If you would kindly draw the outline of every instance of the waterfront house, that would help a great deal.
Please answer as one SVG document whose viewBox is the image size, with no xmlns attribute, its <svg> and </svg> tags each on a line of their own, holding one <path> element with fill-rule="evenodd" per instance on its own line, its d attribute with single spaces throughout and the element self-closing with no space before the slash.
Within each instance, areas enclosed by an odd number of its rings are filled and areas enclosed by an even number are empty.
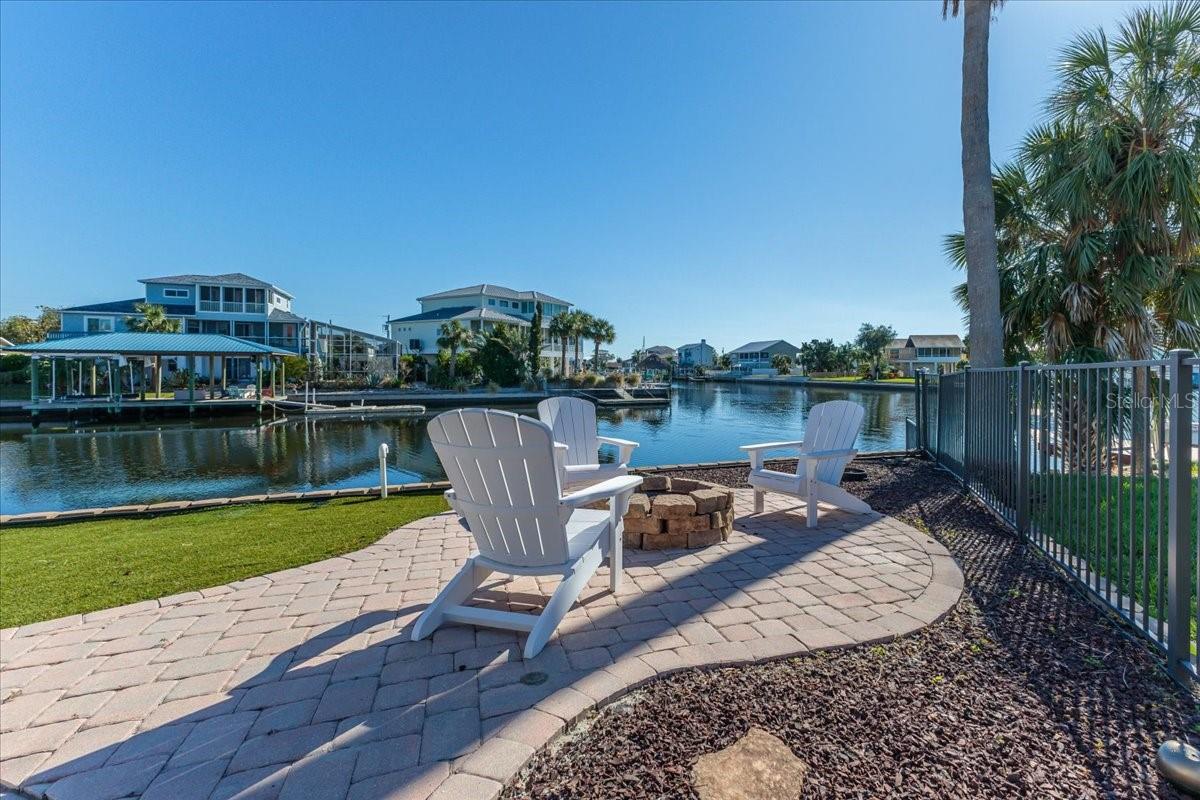
<svg viewBox="0 0 1200 800">
<path fill-rule="evenodd" d="M 710 345 L 703 338 L 697 343 L 685 344 L 677 349 L 677 365 L 680 369 L 689 371 L 699 367 L 708 368 L 713 366 L 716 362 L 716 349 Z"/>
<path fill-rule="evenodd" d="M 777 355 L 783 355 L 789 358 L 794 366 L 799 363 L 799 348 L 784 340 L 765 340 L 749 342 L 727 353 L 732 359 L 734 370 L 747 374 L 754 373 L 767 374 L 775 371 L 771 364 L 772 358 Z"/>
<path fill-rule="evenodd" d="M 965 347 L 961 337 L 956 334 L 940 334 L 936 335 L 912 335 L 905 338 L 894 339 L 885 350 L 885 357 L 889 365 L 905 376 L 912 376 L 916 370 L 923 370 L 937 374 L 947 373 L 956 371 L 965 354 Z"/>
<path fill-rule="evenodd" d="M 135 305 L 143 302 L 163 306 L 167 316 L 180 322 L 180 332 L 226 335 L 298 353 L 301 349 L 304 318 L 292 313 L 293 296 L 282 288 L 242 273 L 229 273 L 214 275 L 188 274 L 140 279 L 145 288 L 144 296 L 131 299 L 61 308 L 60 330 L 52 338 L 66 338 L 82 335 L 127 331 L 126 318 L 141 316 Z"/>
<path fill-rule="evenodd" d="M 551 336 L 548 328 L 550 320 L 557 314 L 568 311 L 574 306 L 571 302 L 537 291 L 519 291 L 491 284 L 480 284 L 444 291 L 416 298 L 421 305 L 420 313 L 387 320 L 386 327 L 389 337 L 399 344 L 404 353 L 418 355 L 433 363 L 439 350 L 437 342 L 442 325 L 455 320 L 473 332 L 486 333 L 501 323 L 529 329 L 538 302 L 542 305 L 543 343 L 541 358 L 548 366 L 561 356 L 561 344 L 557 337 Z M 568 356 L 573 355 L 574 339 L 568 341 Z"/>
<path fill-rule="evenodd" d="M 292 312 L 293 295 L 280 287 L 239 272 L 212 275 L 185 274 L 139 279 L 145 288 L 143 296 L 130 299 L 60 308 L 60 329 L 50 338 L 63 338 L 128 331 L 127 319 L 142 316 L 135 307 L 142 302 L 163 306 L 168 318 L 179 321 L 181 333 L 226 335 L 298 354 L 304 351 L 304 318 Z M 251 359 L 230 359 L 226 365 L 233 380 L 249 379 L 254 373 Z M 203 362 L 199 368 L 205 373 Z"/>
</svg>

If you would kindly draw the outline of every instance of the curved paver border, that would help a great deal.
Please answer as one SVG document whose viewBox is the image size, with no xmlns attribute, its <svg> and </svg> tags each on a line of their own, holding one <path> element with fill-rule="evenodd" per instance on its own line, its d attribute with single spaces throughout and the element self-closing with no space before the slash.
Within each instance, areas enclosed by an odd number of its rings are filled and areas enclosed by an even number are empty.
<svg viewBox="0 0 1200 800">
<path fill-rule="evenodd" d="M 963 575 L 944 546 L 891 517 L 826 511 L 815 533 L 785 498 L 769 496 L 767 514 L 751 515 L 752 492 L 737 489 L 735 533 L 727 543 L 697 551 L 627 552 L 625 584 L 616 596 L 606 593 L 603 569 L 541 655 L 522 661 L 516 635 L 450 625 L 428 641 L 408 642 L 410 623 L 470 552 L 470 538 L 449 513 L 415 521 L 356 553 L 211 589 L 0 632 L 0 694 L 5 706 L 0 782 L 57 798 L 94 794 L 98 784 L 124 795 L 225 798 L 239 788 L 247 798 L 282 783 L 282 797 L 315 787 L 352 800 L 391 795 L 464 799 L 494 797 L 534 754 L 584 715 L 662 676 L 683 670 L 751 664 L 826 649 L 888 641 L 919 629 L 945 615 L 962 595 Z M 232 748 L 203 763 L 178 763 L 192 728 L 245 718 L 248 723 Z M 498 602 L 524 604 L 530 591 L 545 595 L 535 579 L 518 579 L 492 588 Z M 527 685 L 519 679 L 534 670 L 548 674 L 547 686 Z M 306 713 L 290 727 L 278 720 L 299 705 Z M 181 686 L 209 682 L 202 695 Z"/>
</svg>

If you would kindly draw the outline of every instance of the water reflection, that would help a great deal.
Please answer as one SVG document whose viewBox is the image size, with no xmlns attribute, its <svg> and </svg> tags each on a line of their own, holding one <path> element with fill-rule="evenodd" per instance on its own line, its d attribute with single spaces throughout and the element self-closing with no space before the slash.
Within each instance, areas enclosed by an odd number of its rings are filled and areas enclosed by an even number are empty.
<svg viewBox="0 0 1200 800">
<path fill-rule="evenodd" d="M 425 433 L 427 419 L 397 418 L 382 420 L 306 420 L 301 418 L 271 426 L 231 420 L 174 424 L 55 429 L 46 424 L 36 432 L 26 426 L 6 426 L 0 433 L 0 509 L 5 513 L 153 502 L 165 500 L 374 485 L 378 483 L 377 449 L 380 442 L 388 442 L 392 455 L 388 478 L 393 484 L 444 477 Z M 865 451 L 902 448 L 905 416 L 913 414 L 912 393 L 730 384 L 695 384 L 679 387 L 669 407 L 600 410 L 601 432 L 641 443 L 633 460 L 638 465 L 739 459 L 738 445 L 753 442 L 802 438 L 804 422 L 811 405 L 831 399 L 851 399 L 866 407 L 864 427 L 858 446 Z"/>
</svg>

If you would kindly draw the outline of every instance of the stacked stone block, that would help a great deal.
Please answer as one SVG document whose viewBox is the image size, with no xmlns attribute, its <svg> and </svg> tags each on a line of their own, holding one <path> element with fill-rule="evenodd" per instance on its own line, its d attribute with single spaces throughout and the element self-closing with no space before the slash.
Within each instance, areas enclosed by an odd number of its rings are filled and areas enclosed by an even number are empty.
<svg viewBox="0 0 1200 800">
<path fill-rule="evenodd" d="M 706 482 L 669 476 L 649 475 L 644 477 L 642 492 L 634 495 L 624 520 L 624 544 L 629 547 L 651 550 L 674 548 L 695 548 L 718 544 L 728 539 L 733 527 L 733 489 Z"/>
</svg>

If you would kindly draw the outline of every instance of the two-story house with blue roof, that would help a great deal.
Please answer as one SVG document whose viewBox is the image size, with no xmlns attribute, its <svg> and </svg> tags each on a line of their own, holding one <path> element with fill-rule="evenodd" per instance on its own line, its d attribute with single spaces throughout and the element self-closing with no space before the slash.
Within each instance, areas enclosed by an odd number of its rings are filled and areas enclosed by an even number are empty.
<svg viewBox="0 0 1200 800">
<path fill-rule="evenodd" d="M 526 328 L 530 326 L 536 304 L 541 302 L 543 317 L 543 346 L 541 357 L 552 363 L 561 353 L 561 343 L 549 333 L 548 326 L 551 318 L 572 308 L 573 303 L 536 291 L 520 291 L 489 284 L 481 284 L 445 291 L 417 298 L 421 306 L 421 313 L 387 320 L 386 326 L 390 338 L 398 342 L 406 353 L 422 356 L 432 363 L 439 350 L 437 342 L 442 324 L 456 320 L 469 330 L 485 333 L 500 323 Z M 573 356 L 574 340 L 570 340 L 568 356 Z"/>
<path fill-rule="evenodd" d="M 297 353 L 303 352 L 305 319 L 292 312 L 293 296 L 282 288 L 242 273 L 225 273 L 216 275 L 186 274 L 140 279 L 145 288 L 143 297 L 62 308 L 60 328 L 53 338 L 63 338 L 128 330 L 126 319 L 140 317 L 136 305 L 143 302 L 162 306 L 169 318 L 179 320 L 181 333 L 223 334 Z M 248 377 L 252 370 L 249 362 L 228 364 L 236 377 Z"/>
<path fill-rule="evenodd" d="M 293 296 L 282 288 L 242 273 L 229 273 L 214 275 L 187 274 L 141 279 L 145 287 L 144 296 L 131 299 L 61 308 L 61 327 L 57 338 L 127 330 L 126 318 L 139 316 L 136 305 L 142 302 L 163 306 L 168 317 L 181 321 L 181 332 L 224 334 L 300 353 L 302 347 L 304 318 L 292 313 Z"/>
</svg>

